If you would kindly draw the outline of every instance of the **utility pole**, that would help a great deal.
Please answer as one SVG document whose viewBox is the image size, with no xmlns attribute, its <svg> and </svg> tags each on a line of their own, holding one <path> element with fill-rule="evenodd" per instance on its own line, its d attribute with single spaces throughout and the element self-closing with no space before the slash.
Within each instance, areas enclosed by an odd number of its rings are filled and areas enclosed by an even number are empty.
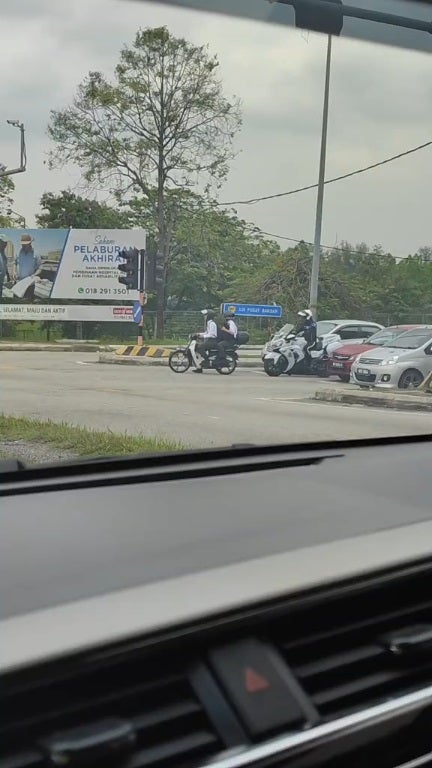
<svg viewBox="0 0 432 768">
<path fill-rule="evenodd" d="M 322 124 L 320 157 L 318 185 L 316 211 L 314 245 L 310 286 L 310 296 L 309 305 L 315 319 L 318 319 L 318 295 L 319 273 L 321 249 L 321 236 L 324 193 L 327 138 L 330 78 L 332 37 L 329 33 L 328 37 L 325 80 L 323 112 Z"/>
</svg>

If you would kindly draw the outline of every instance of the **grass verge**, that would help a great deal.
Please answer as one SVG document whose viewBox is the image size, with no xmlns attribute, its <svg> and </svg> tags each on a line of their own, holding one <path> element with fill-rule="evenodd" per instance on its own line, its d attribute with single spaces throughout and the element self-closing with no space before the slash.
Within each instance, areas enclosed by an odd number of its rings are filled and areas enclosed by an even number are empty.
<svg viewBox="0 0 432 768">
<path fill-rule="evenodd" d="M 94 457 L 99 456 L 125 455 L 146 452 L 156 452 L 182 450 L 187 447 L 178 442 L 159 437 L 132 436 L 125 433 L 121 434 L 110 431 L 96 431 L 63 423 L 8 416 L 0 414 L 0 448 L 2 439 L 7 440 L 20 440 L 29 443 L 48 445 L 72 452 L 78 456 Z"/>
</svg>

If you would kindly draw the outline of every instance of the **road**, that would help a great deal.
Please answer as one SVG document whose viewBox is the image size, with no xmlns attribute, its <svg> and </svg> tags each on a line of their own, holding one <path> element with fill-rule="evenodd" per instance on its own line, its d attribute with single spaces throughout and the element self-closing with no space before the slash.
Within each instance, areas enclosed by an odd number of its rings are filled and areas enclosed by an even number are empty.
<svg viewBox="0 0 432 768">
<path fill-rule="evenodd" d="M 318 387 L 341 386 L 338 382 L 324 382 L 312 377 L 281 377 L 273 380 L 257 369 L 240 369 L 231 376 L 223 377 L 214 372 L 206 372 L 200 376 L 189 373 L 177 376 L 166 367 L 98 365 L 96 353 L 2 352 L 0 356 L 0 411 L 6 414 L 54 420 L 101 430 L 163 436 L 181 441 L 189 447 L 221 446 L 236 443 L 274 443 L 432 433 L 432 415 L 386 411 L 361 407 L 313 402 L 307 400 Z"/>
</svg>

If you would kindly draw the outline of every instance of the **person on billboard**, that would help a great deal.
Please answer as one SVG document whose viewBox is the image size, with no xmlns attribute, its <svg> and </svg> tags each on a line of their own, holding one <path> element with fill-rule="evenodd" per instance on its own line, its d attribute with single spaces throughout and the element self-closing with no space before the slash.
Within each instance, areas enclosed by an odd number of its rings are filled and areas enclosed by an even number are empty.
<svg viewBox="0 0 432 768">
<path fill-rule="evenodd" d="M 3 289 L 4 283 L 10 281 L 6 251 L 7 244 L 8 242 L 5 235 L 2 233 L 0 233 L 0 300 L 3 294 Z"/>
<path fill-rule="evenodd" d="M 32 276 L 40 266 L 41 260 L 39 256 L 35 252 L 33 246 L 33 241 L 30 234 L 23 234 L 21 237 L 21 248 L 15 260 L 16 276 L 16 280 L 19 281 Z"/>
</svg>

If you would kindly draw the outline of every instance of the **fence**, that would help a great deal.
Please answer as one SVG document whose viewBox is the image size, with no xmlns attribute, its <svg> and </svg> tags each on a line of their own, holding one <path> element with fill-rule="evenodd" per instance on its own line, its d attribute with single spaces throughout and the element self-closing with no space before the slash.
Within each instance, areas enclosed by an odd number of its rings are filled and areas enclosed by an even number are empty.
<svg viewBox="0 0 432 768">
<path fill-rule="evenodd" d="M 133 323 L 58 322 L 46 323 L 14 321 L 0 321 L 0 338 L 13 338 L 23 340 L 51 340 L 65 338 L 99 339 L 116 342 L 125 343 L 133 341 L 137 334 L 137 326 Z M 204 325 L 203 315 L 198 311 L 166 311 L 164 338 L 175 343 L 185 341 L 190 333 L 202 329 Z M 235 320 L 240 330 L 246 330 L 250 336 L 250 344 L 262 344 L 287 322 L 295 322 L 296 318 L 291 314 L 279 320 L 265 318 L 239 317 Z M 432 313 L 413 311 L 372 313 L 365 310 L 357 319 L 364 321 L 374 321 L 386 326 L 398 324 L 432 324 Z M 144 337 L 149 340 L 154 338 L 156 319 L 156 313 L 152 311 L 144 311 Z"/>
</svg>

